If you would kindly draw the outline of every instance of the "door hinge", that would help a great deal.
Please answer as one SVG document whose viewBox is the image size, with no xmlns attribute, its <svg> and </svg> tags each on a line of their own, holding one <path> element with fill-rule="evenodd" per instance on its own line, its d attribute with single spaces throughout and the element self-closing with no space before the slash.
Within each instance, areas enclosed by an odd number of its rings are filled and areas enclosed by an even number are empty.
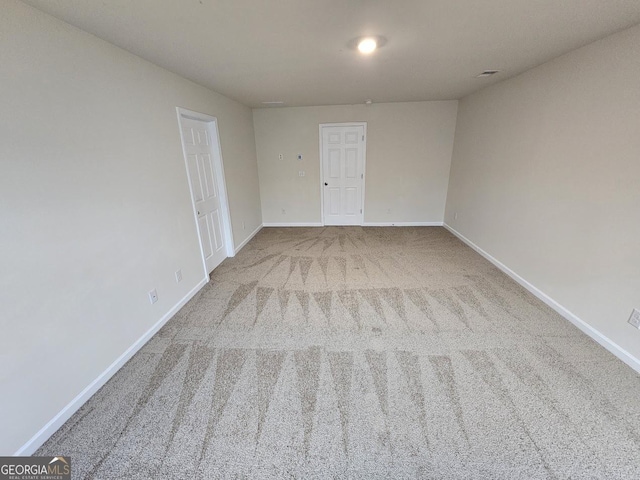
<svg viewBox="0 0 640 480">
<path fill-rule="evenodd" d="M 363 179 L 363 174 L 361 174 L 361 179 Z"/>
<path fill-rule="evenodd" d="M 360 211 L 361 215 L 363 212 L 361 208 Z"/>
<path fill-rule="evenodd" d="M 365 139 L 364 135 L 362 135 L 362 141 L 366 140 Z"/>
</svg>

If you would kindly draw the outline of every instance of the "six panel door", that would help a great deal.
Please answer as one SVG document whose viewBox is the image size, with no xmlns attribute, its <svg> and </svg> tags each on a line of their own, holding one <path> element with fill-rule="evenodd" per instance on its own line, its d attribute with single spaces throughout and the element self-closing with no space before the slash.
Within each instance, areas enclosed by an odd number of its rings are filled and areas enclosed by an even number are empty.
<svg viewBox="0 0 640 480">
<path fill-rule="evenodd" d="M 361 225 L 363 221 L 362 200 L 362 195 L 364 159 L 364 126 L 322 126 L 322 157 L 324 200 L 324 225 Z"/>
<path fill-rule="evenodd" d="M 194 203 L 196 209 L 202 247 L 208 272 L 209 273 L 227 257 L 219 191 L 217 174 L 215 166 L 211 139 L 207 123 L 190 119 L 182 118 L 182 129 L 184 146 L 187 160 L 187 165 Z"/>
</svg>

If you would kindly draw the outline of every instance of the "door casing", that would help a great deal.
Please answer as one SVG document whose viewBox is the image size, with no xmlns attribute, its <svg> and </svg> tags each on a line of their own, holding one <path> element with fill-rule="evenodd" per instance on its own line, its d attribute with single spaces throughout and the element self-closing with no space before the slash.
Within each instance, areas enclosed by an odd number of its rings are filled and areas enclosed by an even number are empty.
<svg viewBox="0 0 640 480">
<path fill-rule="evenodd" d="M 324 185 L 325 181 L 324 176 L 323 140 L 323 127 L 343 127 L 362 126 L 364 131 L 363 154 L 363 160 L 362 171 L 363 175 L 361 187 L 361 194 L 362 216 L 361 227 L 364 223 L 365 209 L 365 196 L 366 174 L 366 158 L 367 136 L 367 122 L 345 122 L 343 123 L 325 123 L 319 124 L 319 148 L 320 170 L 320 183 L 321 199 L 320 206 L 321 222 L 323 226 L 325 225 L 324 206 Z"/>
<path fill-rule="evenodd" d="M 182 130 L 182 119 L 185 118 L 200 121 L 207 123 L 212 144 L 211 146 L 216 173 L 222 216 L 227 257 L 231 257 L 235 256 L 235 252 L 226 184 L 218 126 L 218 121 L 216 117 L 206 114 L 177 107 L 178 124 L 185 168 L 187 176 L 187 181 L 191 198 L 192 207 L 200 248 L 200 252 L 205 278 L 208 278 L 209 274 L 207 266 L 203 247 L 192 185 L 189 176 L 188 160 Z"/>
</svg>

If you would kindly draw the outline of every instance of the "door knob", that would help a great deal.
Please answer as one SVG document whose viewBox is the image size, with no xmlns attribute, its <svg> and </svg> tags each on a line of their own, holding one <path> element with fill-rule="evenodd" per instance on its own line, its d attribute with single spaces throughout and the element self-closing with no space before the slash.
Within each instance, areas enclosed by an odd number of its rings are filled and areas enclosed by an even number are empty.
<svg viewBox="0 0 640 480">
<path fill-rule="evenodd" d="M 326 182 L 323 184 L 326 186 L 328 186 L 328 183 Z"/>
</svg>

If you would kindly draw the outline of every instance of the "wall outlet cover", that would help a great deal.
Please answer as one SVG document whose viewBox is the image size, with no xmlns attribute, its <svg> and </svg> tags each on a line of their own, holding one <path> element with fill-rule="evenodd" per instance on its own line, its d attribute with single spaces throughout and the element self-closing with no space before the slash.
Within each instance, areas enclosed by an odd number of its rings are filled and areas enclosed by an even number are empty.
<svg viewBox="0 0 640 480">
<path fill-rule="evenodd" d="M 629 323 L 636 328 L 640 329 L 640 312 L 638 309 L 634 309 L 628 321 L 628 323 Z"/>
<path fill-rule="evenodd" d="M 183 278 L 181 269 L 180 269 L 175 272 L 175 278 L 177 283 L 181 282 Z"/>
<path fill-rule="evenodd" d="M 158 300 L 158 296 L 157 291 L 158 290 L 154 289 L 150 291 L 148 295 L 149 295 L 149 299 L 151 304 L 153 304 L 157 302 Z"/>
</svg>

